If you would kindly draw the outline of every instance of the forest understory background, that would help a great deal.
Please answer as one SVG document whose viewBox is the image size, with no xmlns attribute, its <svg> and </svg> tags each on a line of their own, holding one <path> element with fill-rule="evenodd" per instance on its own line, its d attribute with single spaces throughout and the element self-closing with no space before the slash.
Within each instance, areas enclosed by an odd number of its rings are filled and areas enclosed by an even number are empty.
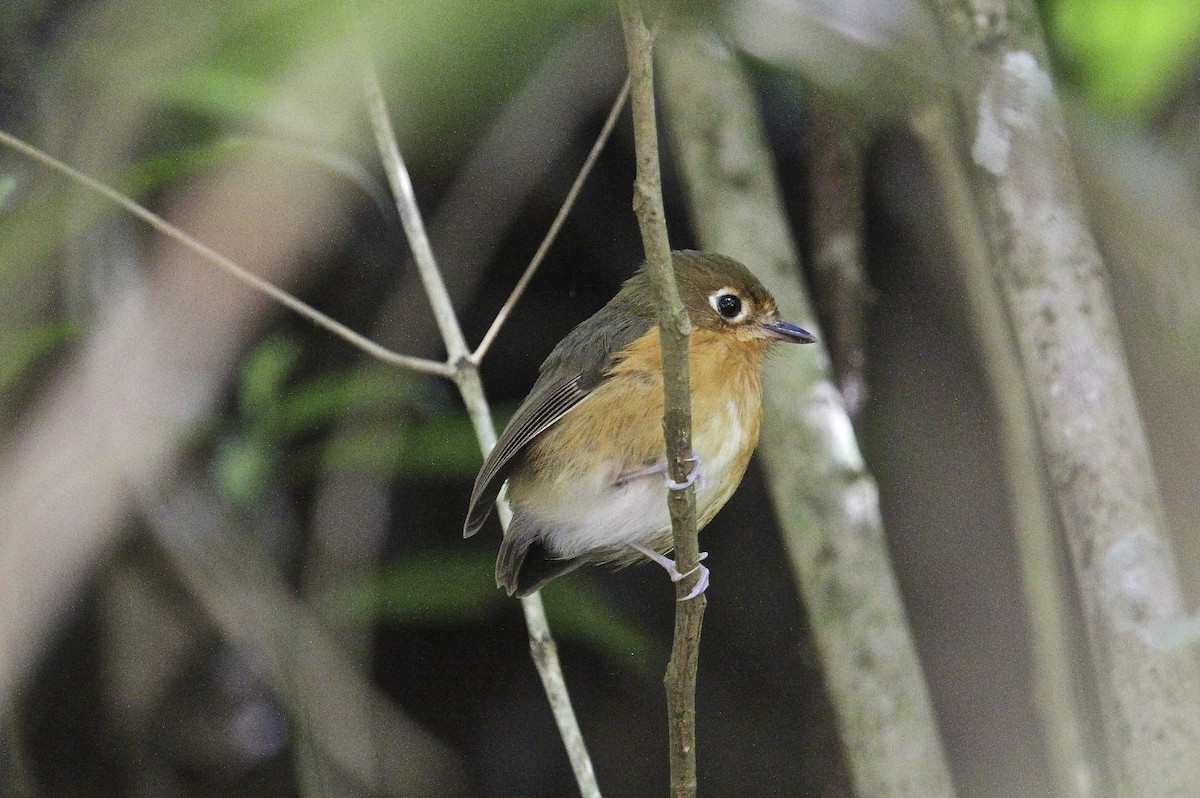
<svg viewBox="0 0 1200 798">
<path fill-rule="evenodd" d="M 498 526 L 464 542 L 460 530 L 480 452 L 452 383 L 376 364 L 342 340 L 277 307 L 92 194 L 5 148 L 0 160 L 0 795 L 369 795 L 312 731 L 318 714 L 348 718 L 337 739 L 413 794 L 563 796 L 577 790 L 533 665 L 519 605 L 493 588 Z M 1063 792 L 1041 717 L 1012 481 L 1053 481 L 1055 474 L 1011 474 L 987 341 L 958 258 L 956 205 L 943 177 L 939 143 L 969 151 L 977 120 L 927 113 L 927 100 L 951 92 L 958 72 L 934 20 L 955 3 L 789 3 L 756 0 L 672 9 L 673 19 L 700 28 L 749 75 L 807 282 L 824 346 L 878 496 L 888 547 L 957 795 L 986 797 L 1126 795 L 1106 749 L 1103 708 L 1066 540 L 1056 537 L 1051 554 L 1068 596 L 1064 610 L 1085 768 L 1072 792 Z M 303 3 L 20 2 L 0 14 L 0 127 L 136 198 L 220 252 L 392 350 L 434 359 L 445 354 L 374 152 L 345 8 Z M 1153 466 L 1185 612 L 1200 608 L 1196 477 L 1200 469 L 1200 15 L 1188 3 L 1044 0 L 1033 17 L 1022 3 L 993 3 L 1013 29 L 1043 29 L 1090 229 L 1100 248 Z M 469 343 L 480 341 L 547 230 L 619 91 L 627 69 L 615 4 L 526 2 L 358 4 L 442 271 Z M 809 621 L 757 459 L 740 489 L 700 538 L 713 572 L 700 659 L 698 771 L 704 796 L 852 796 L 854 787 Z M 670 646 L 674 594 L 657 569 L 582 570 L 543 591 L 569 688 L 605 795 L 652 795 L 668 790 L 661 674 Z M 626 111 L 544 263 L 482 364 L 483 385 L 502 418 L 526 394 L 552 345 L 610 298 L 644 257 L 631 202 L 633 139 Z M 666 206 L 673 248 L 699 247 L 670 134 L 663 132 Z M 825 272 L 830 231 L 854 229 L 861 272 Z M 1183 619 L 1156 642 L 1195 660 L 1195 623 Z"/>
</svg>

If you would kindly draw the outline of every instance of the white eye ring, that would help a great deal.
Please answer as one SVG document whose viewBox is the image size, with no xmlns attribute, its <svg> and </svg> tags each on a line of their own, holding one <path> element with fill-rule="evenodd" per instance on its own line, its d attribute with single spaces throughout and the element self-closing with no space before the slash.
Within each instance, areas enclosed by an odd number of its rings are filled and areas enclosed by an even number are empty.
<svg viewBox="0 0 1200 798">
<path fill-rule="evenodd" d="M 729 287 L 723 287 L 708 296 L 709 303 L 717 314 L 725 321 L 731 323 L 736 323 L 745 319 L 750 311 L 749 302 L 743 299 L 737 291 Z"/>
</svg>

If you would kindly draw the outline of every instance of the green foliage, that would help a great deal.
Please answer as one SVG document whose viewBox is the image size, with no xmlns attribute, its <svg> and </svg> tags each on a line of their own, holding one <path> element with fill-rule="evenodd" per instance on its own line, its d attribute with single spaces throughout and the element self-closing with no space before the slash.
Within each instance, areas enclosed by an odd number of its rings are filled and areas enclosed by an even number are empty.
<svg viewBox="0 0 1200 798">
<path fill-rule="evenodd" d="M 359 578 L 330 591 L 318 600 L 335 617 L 360 620 L 365 617 L 403 625 L 438 627 L 486 623 L 492 616 L 517 602 L 495 588 L 493 574 L 494 559 L 491 554 L 427 555 L 394 562 L 379 576 Z M 558 641 L 569 640 L 589 646 L 645 677 L 659 672 L 666 655 L 637 623 L 624 615 L 581 575 L 555 581 L 542 591 L 549 620 Z"/>
<path fill-rule="evenodd" d="M 482 459 L 477 440 L 468 418 L 461 414 L 444 414 L 410 426 L 365 424 L 331 442 L 325 453 L 325 463 L 328 467 L 361 470 L 411 477 L 447 477 L 471 479 L 479 469 Z"/>
<path fill-rule="evenodd" d="M 1177 83 L 1200 47 L 1200 4 L 1192 0 L 1058 0 L 1049 4 L 1048 23 L 1049 33 L 1056 47 L 1068 64 L 1085 99 L 1098 111 L 1111 117 L 1135 117 L 1154 110 Z"/>
<path fill-rule="evenodd" d="M 0 210 L 4 207 L 8 198 L 12 195 L 16 188 L 17 184 L 17 179 L 14 175 L 6 174 L 0 174 Z"/>
<path fill-rule="evenodd" d="M 480 466 L 481 455 L 469 420 L 464 413 L 429 412 L 426 391 L 428 379 L 381 366 L 298 378 L 303 356 L 302 346 L 290 337 L 278 336 L 263 341 L 246 359 L 240 371 L 236 393 L 239 416 L 217 443 L 214 471 L 229 498 L 242 504 L 256 499 L 272 478 L 310 478 L 323 469 L 354 469 L 384 476 L 470 478 Z M 344 425 L 331 442 L 315 435 L 338 421 Z M 281 459 L 287 451 L 286 474 Z"/>
<path fill-rule="evenodd" d="M 0 394 L 5 391 L 26 372 L 28 368 L 57 347 L 69 340 L 76 332 L 75 326 L 64 323 L 50 323 L 10 332 L 0 332 Z"/>
</svg>

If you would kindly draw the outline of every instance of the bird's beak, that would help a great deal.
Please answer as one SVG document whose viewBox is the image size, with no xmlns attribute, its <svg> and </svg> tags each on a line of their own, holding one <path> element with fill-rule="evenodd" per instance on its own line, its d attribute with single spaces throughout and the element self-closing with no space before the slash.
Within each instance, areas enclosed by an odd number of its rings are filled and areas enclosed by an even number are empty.
<svg viewBox="0 0 1200 798">
<path fill-rule="evenodd" d="M 800 327 L 785 321 L 779 320 L 778 321 L 766 322 L 760 326 L 772 337 L 780 341 L 800 344 L 817 342 L 815 336 Z"/>
</svg>

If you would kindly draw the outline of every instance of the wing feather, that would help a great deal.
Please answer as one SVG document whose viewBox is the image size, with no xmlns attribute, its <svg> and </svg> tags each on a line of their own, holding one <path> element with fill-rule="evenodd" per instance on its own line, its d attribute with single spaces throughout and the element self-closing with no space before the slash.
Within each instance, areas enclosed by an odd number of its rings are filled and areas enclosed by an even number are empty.
<svg viewBox="0 0 1200 798">
<path fill-rule="evenodd" d="M 628 301 L 632 293 L 623 290 L 601 310 L 573 330 L 551 353 L 541 367 L 541 375 L 525 401 L 518 409 L 482 466 L 475 483 L 464 528 L 464 537 L 470 537 L 482 527 L 510 471 L 517 466 L 523 453 L 535 439 L 559 421 L 590 394 L 603 380 L 616 359 L 625 348 L 648 331 L 653 323 L 652 317 L 638 304 Z"/>
<path fill-rule="evenodd" d="M 554 385 L 538 403 L 525 403 L 513 417 L 482 467 L 475 484 L 464 529 L 464 537 L 469 537 L 477 532 L 488 516 L 511 467 L 515 465 L 514 459 L 538 436 L 548 429 L 589 394 L 581 389 L 577 378 Z"/>
</svg>

